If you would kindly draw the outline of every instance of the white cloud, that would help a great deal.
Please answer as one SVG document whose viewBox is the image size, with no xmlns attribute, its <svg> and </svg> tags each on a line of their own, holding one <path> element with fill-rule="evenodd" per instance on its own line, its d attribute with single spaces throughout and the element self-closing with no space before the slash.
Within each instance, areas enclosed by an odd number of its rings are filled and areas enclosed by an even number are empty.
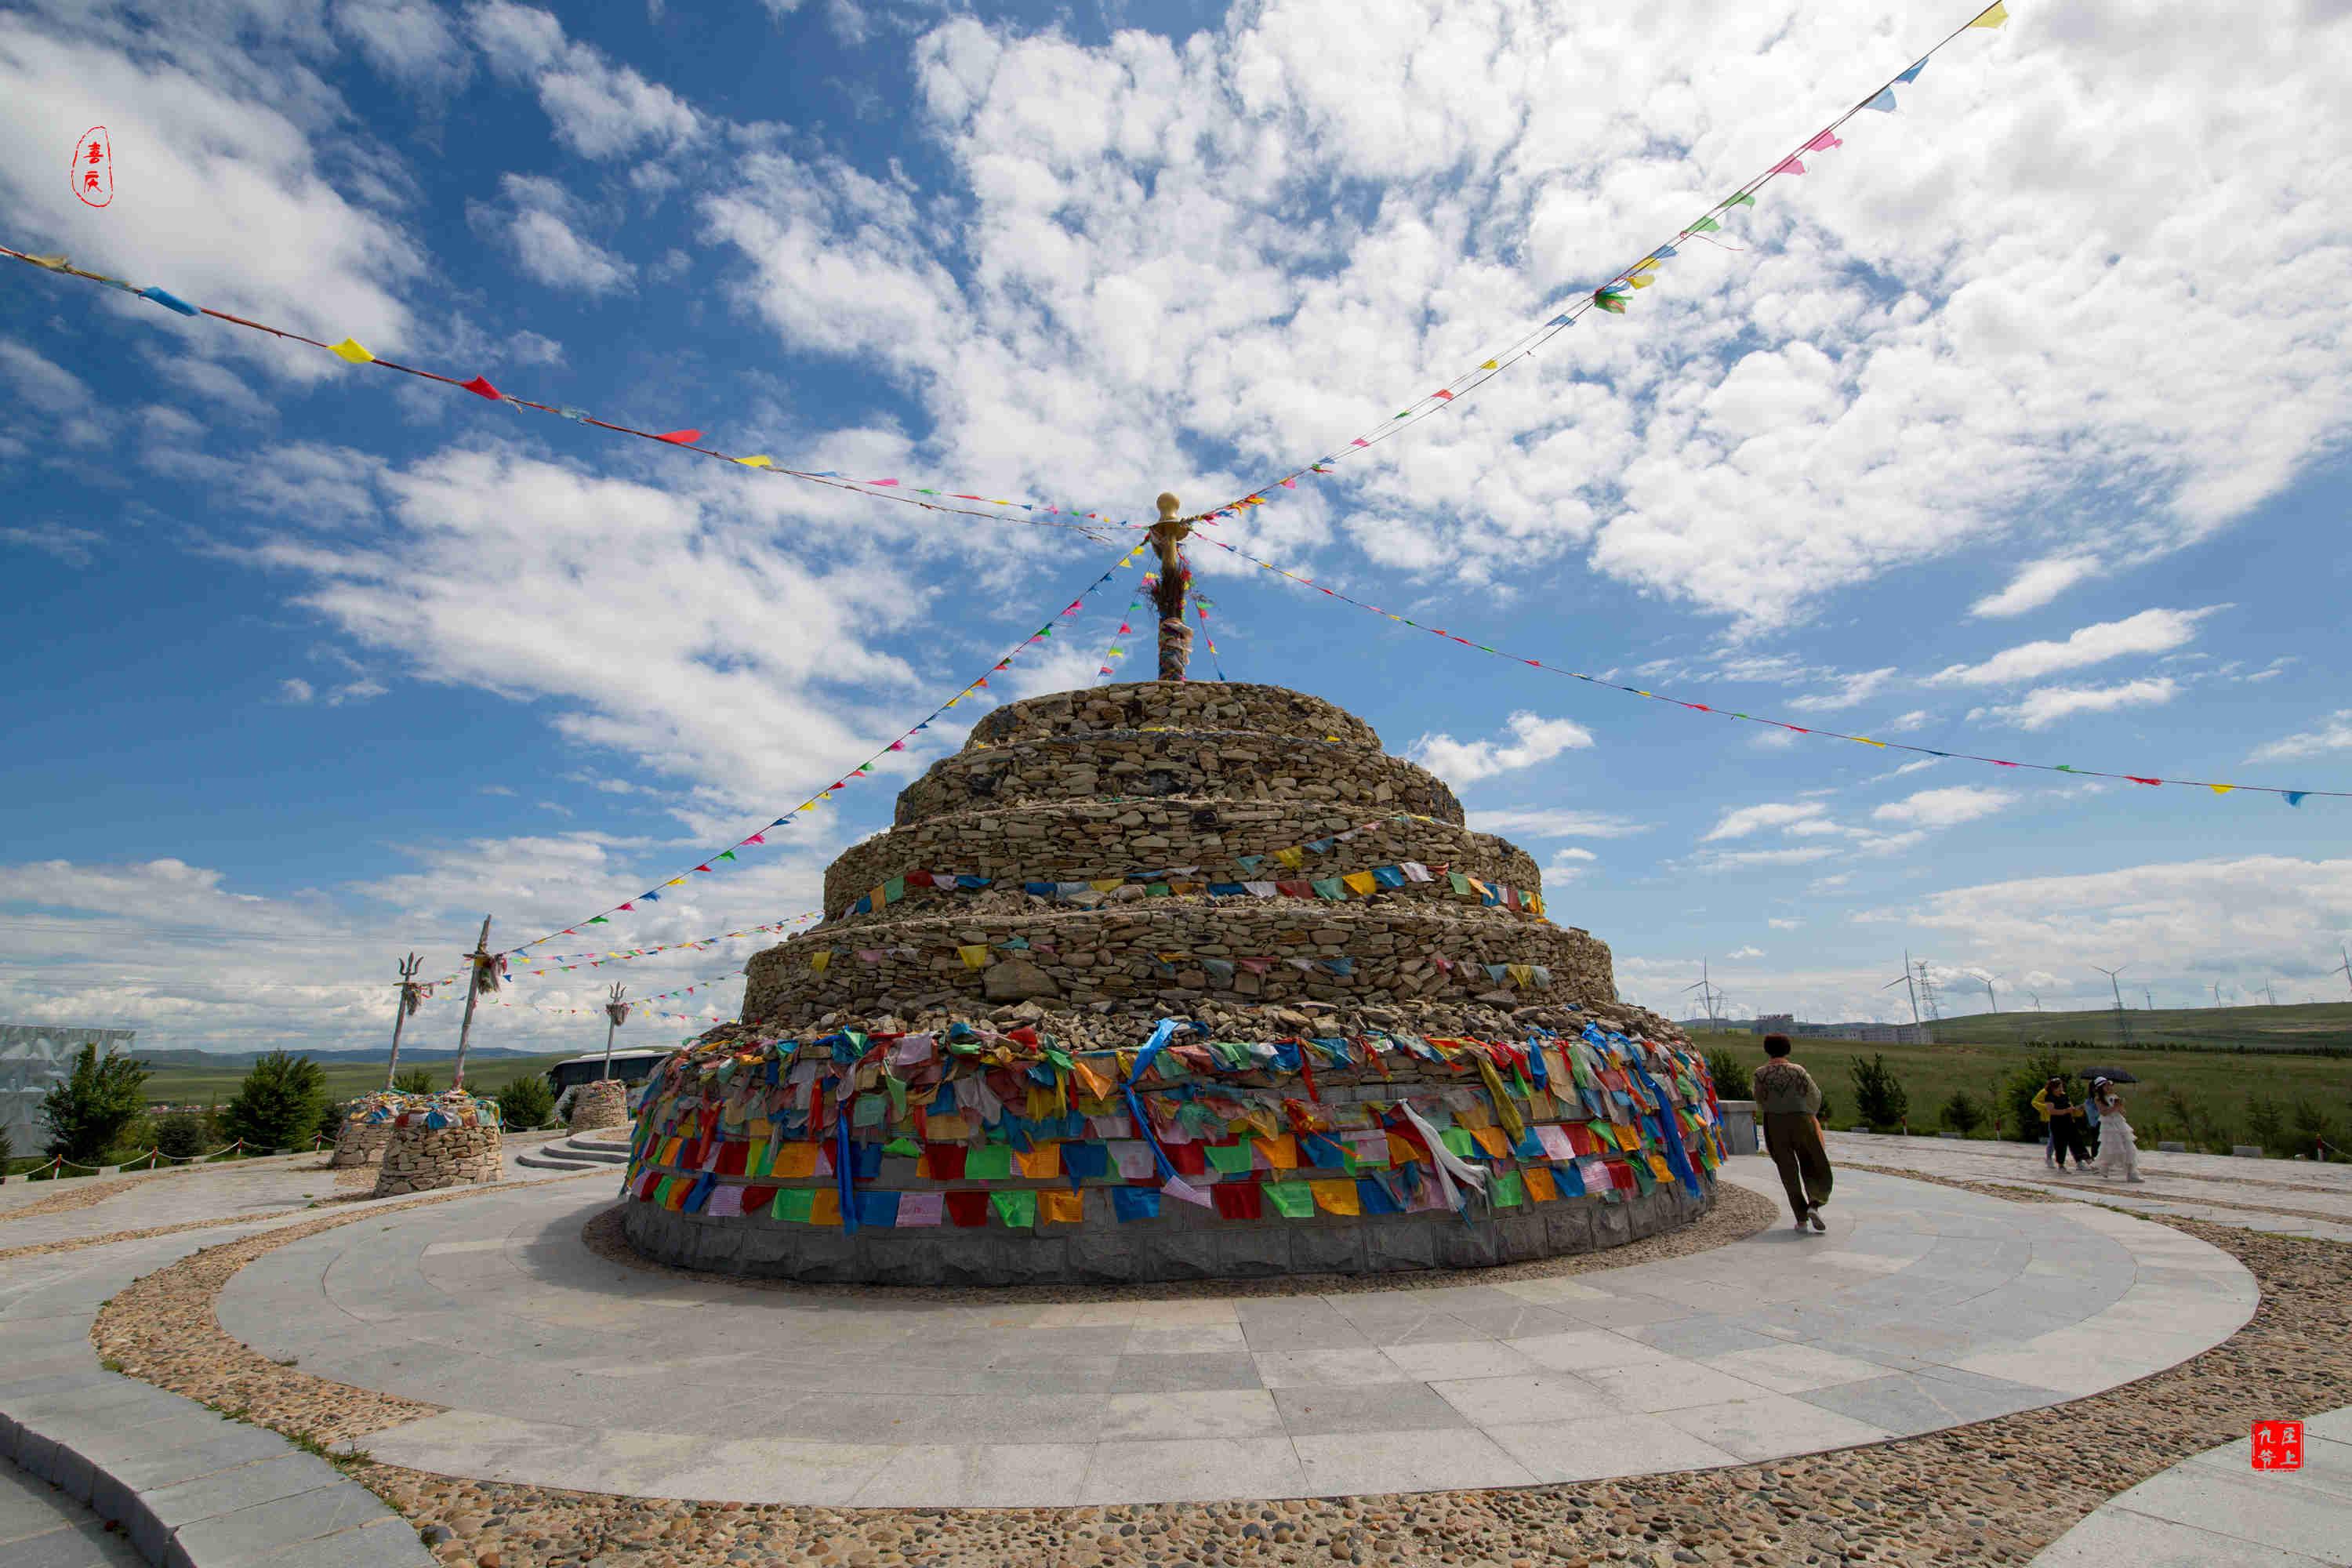
<svg viewBox="0 0 2352 1568">
<path fill-rule="evenodd" d="M 1759 830 L 1777 827 L 1789 832 L 1825 820 L 1826 807 L 1816 802 L 1794 803 L 1768 803 L 1727 810 L 1703 838 L 1702 843 L 1747 837 Z"/>
<path fill-rule="evenodd" d="M 1826 711 L 1853 707 L 1875 695 L 1897 673 L 1893 667 L 1842 675 L 1836 690 L 1795 698 L 1788 704 L 1791 709 L 1806 711 Z"/>
<path fill-rule="evenodd" d="M 1516 835 L 1540 839 L 1626 837 L 1649 830 L 1651 825 L 1612 814 L 1562 808 L 1515 807 L 1468 811 L 1467 825 L 1476 831 L 1506 836 Z"/>
<path fill-rule="evenodd" d="M 2317 729 L 2293 734 L 2260 746 L 2248 754 L 2249 763 L 2294 759 L 2315 755 L 2326 752 L 2352 749 L 2352 709 L 2337 710 Z"/>
<path fill-rule="evenodd" d="M 1731 951 L 1727 956 L 1734 960 L 1741 960 L 1765 957 L 1764 951 L 1749 944 Z"/>
<path fill-rule="evenodd" d="M 1829 846 L 1767 850 L 1723 851 L 1710 852 L 1697 862 L 1702 869 L 1790 866 L 1815 863 L 1839 852 Z"/>
<path fill-rule="evenodd" d="M 1804 922 L 1800 920 L 1791 918 L 1768 917 L 1768 925 L 1770 929 L 1780 931 L 1790 931 L 1801 928 Z"/>
<path fill-rule="evenodd" d="M 629 153 L 648 143 L 671 149 L 698 138 L 704 127 L 701 115 L 666 87 L 649 82 L 633 68 L 614 65 L 591 45 L 567 41 L 562 26 L 552 13 L 501 0 L 476 6 L 468 19 L 473 39 L 500 74 L 532 81 L 559 141 L 587 158 L 609 158 Z"/>
<path fill-rule="evenodd" d="M 1978 617 L 2005 617 L 2020 615 L 2048 604 L 2099 570 L 2101 562 L 2091 554 L 2063 554 L 2043 558 L 2022 566 L 2002 590 L 1977 600 L 1969 608 L 1970 616 Z"/>
<path fill-rule="evenodd" d="M 280 681 L 280 691 L 282 700 L 290 704 L 300 705 L 311 702 L 315 695 L 314 688 L 310 681 L 298 678 L 289 678 Z"/>
<path fill-rule="evenodd" d="M 51 556 L 68 566 L 87 567 L 94 563 L 95 556 L 92 547 L 103 542 L 103 536 L 95 531 L 47 521 L 34 524 L 0 526 L 0 545 L 9 545 L 36 550 Z"/>
<path fill-rule="evenodd" d="M 2044 730 L 2077 713 L 2111 711 L 2130 707 L 2161 705 L 2170 701 L 2179 690 L 2173 679 L 2167 677 L 2137 679 L 2107 688 L 2055 687 L 2035 689 L 2015 704 L 1991 706 L 1970 710 L 1969 719 L 1987 718 L 2003 719 L 2025 730 Z"/>
<path fill-rule="evenodd" d="M 1797 736 L 1784 730 L 1768 729 L 1758 731 L 1749 737 L 1749 746 L 1754 749 L 1769 751 L 1783 751 L 1791 749 L 1796 745 Z"/>
<path fill-rule="evenodd" d="M 1902 764 L 1883 777 L 1900 777 L 1937 766 L 1945 759 L 1934 758 L 1922 758 Z"/>
<path fill-rule="evenodd" d="M 1425 734 L 1407 749 L 1407 755 L 1458 787 L 1489 776 L 1549 761 L 1565 750 L 1589 748 L 1594 743 L 1591 733 L 1580 725 L 1563 719 L 1546 719 L 1529 710 L 1512 713 L 1506 725 L 1513 740 L 1458 742 L 1445 733 Z"/>
<path fill-rule="evenodd" d="M 507 174 L 499 180 L 503 206 L 484 203 L 468 204 L 468 217 L 477 229 L 498 237 L 509 248 L 528 276 L 553 287 L 576 289 L 593 297 L 630 287 L 635 269 L 632 264 L 581 236 L 573 226 L 587 222 L 585 208 L 561 183 L 544 177 Z"/>
<path fill-rule="evenodd" d="M 2118 622 L 2101 623 L 2079 628 L 2063 641 L 2035 641 L 2009 648 L 1977 665 L 1954 665 L 1927 679 L 1934 684 L 1985 685 L 2016 683 L 2130 655 L 2163 653 L 2194 639 L 2197 623 L 2221 606 L 2192 611 L 2149 609 Z"/>
<path fill-rule="evenodd" d="M 425 0 L 338 0 L 332 16 L 336 26 L 357 40 L 372 65 L 390 78 L 408 85 L 443 92 L 462 85 L 472 71 L 472 56 L 448 25 L 440 8 Z"/>
<path fill-rule="evenodd" d="M 1882 732 L 1898 733 L 1915 731 L 1923 727 L 1932 720 L 1933 715 L 1923 710 L 1912 710 L 1885 721 L 1880 728 Z"/>
<path fill-rule="evenodd" d="M 1990 816 L 2014 804 L 2019 797 L 2011 792 L 1975 785 L 1959 785 L 1918 792 L 1901 801 L 1881 805 L 1873 813 L 1874 819 L 1933 828 L 1952 826 Z"/>
</svg>

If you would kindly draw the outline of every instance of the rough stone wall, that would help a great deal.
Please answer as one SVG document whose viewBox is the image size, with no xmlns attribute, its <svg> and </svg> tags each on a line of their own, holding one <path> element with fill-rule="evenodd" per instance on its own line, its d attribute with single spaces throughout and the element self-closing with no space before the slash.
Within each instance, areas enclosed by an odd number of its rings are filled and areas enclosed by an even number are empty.
<svg viewBox="0 0 2352 1568">
<path fill-rule="evenodd" d="M 502 1150 L 499 1129 L 483 1126 L 425 1127 L 421 1124 L 394 1128 L 383 1157 L 383 1164 L 373 1196 L 384 1197 L 467 1184 L 497 1182 L 501 1178 Z"/>
<path fill-rule="evenodd" d="M 1103 796 L 1280 800 L 1344 805 L 1360 820 L 1390 808 L 1460 824 L 1465 814 L 1450 788 L 1425 770 L 1400 759 L 1315 740 L 1244 732 L 1138 732 L 1072 736 L 965 751 L 942 759 L 899 795 L 895 821 L 903 826 L 935 816 L 1024 801 L 1066 801 Z"/>
<path fill-rule="evenodd" d="M 568 1117 L 568 1127 L 572 1133 L 627 1124 L 628 1120 L 626 1106 L 626 1086 L 616 1079 L 597 1079 L 580 1085 L 573 1096 Z"/>
<path fill-rule="evenodd" d="M 1498 997 L 1505 1003 L 1598 1004 L 1615 1000 L 1609 950 L 1588 933 L 1508 911 L 1457 910 L 1436 903 L 1249 901 L 1163 899 L 1093 912 L 902 919 L 867 936 L 822 928 L 755 955 L 749 966 L 744 1016 L 763 1021 L 803 1023 L 824 1012 L 907 1011 L 960 1002 L 975 1005 L 1038 999 L 1050 1007 L 1073 1008 L 1131 999 L 1176 1005 L 1213 995 L 1271 1003 L 1296 1000 L 1370 1003 Z M 1491 963 L 1543 965 L 1551 972 L 1549 988 L 1496 984 L 1483 966 Z M 1239 965 L 1224 975 L 1197 962 L 1270 956 L 1276 960 L 1262 974 Z M 1352 960 L 1352 974 L 1298 969 L 1290 960 Z M 970 968 L 953 949 L 980 943 L 991 949 L 985 967 Z M 817 973 L 811 957 L 839 943 L 857 944 Z M 1014 937 L 1029 942 L 1027 951 L 1000 952 Z"/>
<path fill-rule="evenodd" d="M 334 1148 L 329 1162 L 330 1168 L 347 1168 L 377 1163 L 382 1159 L 394 1130 L 390 1121 L 368 1122 L 347 1120 L 339 1125 Z"/>
<path fill-rule="evenodd" d="M 1374 820 L 1376 816 L 1322 803 L 1190 799 L 1034 802 L 940 816 L 878 834 L 847 849 L 825 873 L 824 910 L 835 916 L 878 885 L 919 868 L 982 876 L 1003 882 L 1084 880 L 1173 866 L 1199 866 L 1207 880 L 1337 875 L 1411 858 L 1528 889 L 1539 889 L 1540 876 L 1534 859 L 1507 839 L 1428 820 Z M 1355 827 L 1362 831 L 1294 872 L 1268 859 L 1259 869 L 1245 871 L 1235 863 L 1238 856 L 1266 856 Z M 950 910 L 969 902 L 969 893 L 909 889 L 904 912 Z"/>
<path fill-rule="evenodd" d="M 1158 728 L 1247 731 L 1328 741 L 1377 752 L 1380 738 L 1368 723 L 1328 701 L 1288 689 L 1248 683 L 1146 681 L 1071 690 L 1006 704 L 976 721 L 971 737 L 986 746 L 1041 736 Z"/>
</svg>

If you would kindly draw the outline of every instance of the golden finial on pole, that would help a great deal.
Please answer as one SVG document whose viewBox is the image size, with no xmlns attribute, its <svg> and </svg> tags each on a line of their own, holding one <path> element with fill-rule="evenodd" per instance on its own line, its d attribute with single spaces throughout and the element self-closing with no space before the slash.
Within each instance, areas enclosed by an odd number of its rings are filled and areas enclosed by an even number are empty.
<svg viewBox="0 0 2352 1568">
<path fill-rule="evenodd" d="M 1186 675 L 1192 634 L 1185 620 L 1185 601 L 1190 570 L 1182 562 L 1180 546 L 1192 531 L 1189 521 L 1179 520 L 1180 500 L 1173 492 L 1163 492 L 1156 499 L 1160 518 L 1150 532 L 1159 552 L 1160 568 L 1154 600 L 1159 617 L 1159 679 L 1165 681 L 1183 681 Z"/>
</svg>

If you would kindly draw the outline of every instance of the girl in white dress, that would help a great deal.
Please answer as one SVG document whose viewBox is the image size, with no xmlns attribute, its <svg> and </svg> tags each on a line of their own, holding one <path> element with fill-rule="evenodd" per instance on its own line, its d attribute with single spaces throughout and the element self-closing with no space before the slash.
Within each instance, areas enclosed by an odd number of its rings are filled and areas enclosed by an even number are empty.
<svg viewBox="0 0 2352 1568">
<path fill-rule="evenodd" d="M 2122 1100 L 2107 1079 L 2096 1079 L 2092 1089 L 2092 1097 L 2101 1111 L 2097 1174 L 2111 1179 L 2120 1173 L 2126 1182 L 2138 1183 L 2144 1181 L 2137 1171 L 2136 1138 L 2125 1115 Z"/>
</svg>

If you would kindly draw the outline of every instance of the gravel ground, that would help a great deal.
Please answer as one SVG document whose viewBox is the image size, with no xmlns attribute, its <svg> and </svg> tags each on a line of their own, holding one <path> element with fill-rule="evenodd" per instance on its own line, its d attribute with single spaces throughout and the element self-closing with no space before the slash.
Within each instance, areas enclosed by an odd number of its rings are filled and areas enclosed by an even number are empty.
<svg viewBox="0 0 2352 1568">
<path fill-rule="evenodd" d="M 37 1184 L 55 1189 L 26 1202 L 12 1205 L 0 1213 L 0 1225 L 22 1218 L 29 1218 L 87 1207 L 113 1197 L 128 1187 L 167 1173 L 144 1173 L 120 1178 L 81 1177 Z"/>
<path fill-rule="evenodd" d="M 1774 1223 L 1779 1214 L 1772 1202 L 1727 1182 L 1717 1183 L 1715 1205 L 1700 1219 L 1672 1231 L 1611 1248 L 1483 1268 L 1353 1275 L 1289 1275 L 1267 1279 L 1217 1279 L 1119 1285 L 1056 1285 L 1028 1287 L 891 1287 L 863 1285 L 825 1286 L 688 1269 L 653 1262 L 633 1250 L 622 1235 L 620 1204 L 599 1212 L 583 1227 L 583 1242 L 603 1260 L 686 1280 L 717 1283 L 745 1289 L 782 1290 L 814 1299 L 868 1298 L 885 1292 L 890 1303 L 1067 1303 L 1148 1300 L 1251 1297 L 1432 1289 L 1549 1278 L 1654 1262 L 1707 1250 L 1754 1234 Z"/>
<path fill-rule="evenodd" d="M 1200 1564 L 1658 1564 L 2023 1563 L 2104 1500 L 2181 1458 L 2242 1434 L 2249 1419 L 2352 1404 L 2352 1247 L 2181 1219 L 2153 1218 L 2233 1254 L 2258 1278 L 2263 1300 L 2254 1318 L 2228 1342 L 2168 1371 L 2090 1398 L 1914 1438 L 1768 1464 L 1601 1482 L 1480 1491 L 1243 1503 L 1001 1510 L 871 1510 L 649 1500 L 451 1479 L 354 1458 L 347 1469 L 416 1523 L 443 1563 L 483 1568 L 709 1568 L 741 1563 L 824 1563 L 851 1568 Z M 362 1430 L 409 1404 L 324 1384 L 267 1363 L 218 1331 L 210 1300 L 236 1267 L 262 1249 L 347 1220 L 339 1216 L 214 1248 L 142 1280 L 106 1307 L 92 1337 L 141 1376 L 200 1398 L 236 1393 L 280 1431 Z M 382 1402 L 364 1425 L 343 1399 Z M 1632 1260 L 1628 1247 L 1598 1257 L 1598 1267 Z M 1985 1184 L 1942 1184 L 2012 1196 Z"/>
</svg>

